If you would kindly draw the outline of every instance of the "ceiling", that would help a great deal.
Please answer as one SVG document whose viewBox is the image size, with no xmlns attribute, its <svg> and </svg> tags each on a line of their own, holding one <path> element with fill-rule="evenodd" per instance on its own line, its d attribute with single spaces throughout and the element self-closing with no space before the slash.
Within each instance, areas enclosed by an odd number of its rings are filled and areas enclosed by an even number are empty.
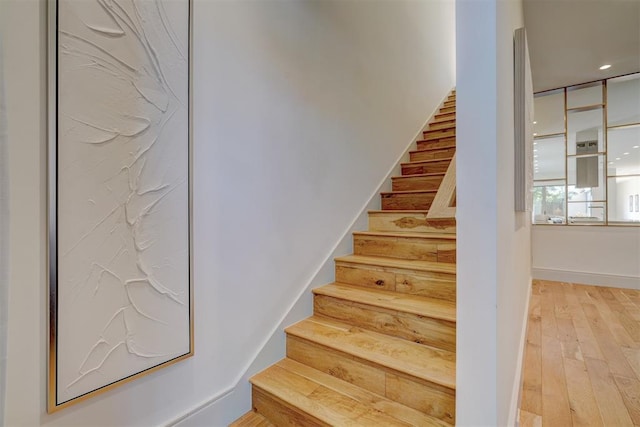
<svg viewBox="0 0 640 427">
<path fill-rule="evenodd" d="M 640 71 L 640 0 L 524 0 L 524 12 L 534 88 L 535 92 L 587 82 Z M 611 68 L 602 72 L 599 67 L 605 64 L 611 64 Z"/>
</svg>

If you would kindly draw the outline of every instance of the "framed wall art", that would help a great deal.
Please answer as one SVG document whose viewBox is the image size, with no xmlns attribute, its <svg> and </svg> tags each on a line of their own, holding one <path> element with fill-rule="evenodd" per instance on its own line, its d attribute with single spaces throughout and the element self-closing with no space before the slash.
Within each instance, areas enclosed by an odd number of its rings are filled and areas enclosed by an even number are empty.
<svg viewBox="0 0 640 427">
<path fill-rule="evenodd" d="M 48 173 L 49 305 L 48 412 L 52 412 L 194 355 L 191 207 L 191 91 L 190 87 L 191 39 L 191 2 L 187 0 L 58 0 L 49 2 L 49 116 Z"/>
</svg>

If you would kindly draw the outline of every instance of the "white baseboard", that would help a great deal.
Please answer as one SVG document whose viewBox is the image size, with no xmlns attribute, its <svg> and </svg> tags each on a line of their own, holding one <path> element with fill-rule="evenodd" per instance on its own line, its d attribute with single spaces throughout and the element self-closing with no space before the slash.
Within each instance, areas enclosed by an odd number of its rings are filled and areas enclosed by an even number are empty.
<svg viewBox="0 0 640 427">
<path fill-rule="evenodd" d="M 640 277 L 594 273 L 538 268 L 532 268 L 532 278 L 537 279 L 593 285 L 611 287 L 615 287 L 640 290 Z"/>
<path fill-rule="evenodd" d="M 532 280 L 529 280 L 525 305 L 524 313 L 522 321 L 521 336 L 519 342 L 519 346 L 515 377 L 512 392 L 508 420 L 508 426 L 519 426 L 518 411 L 520 405 L 523 380 L 523 369 L 526 339 L 527 333 L 529 309 L 532 290 Z"/>
</svg>

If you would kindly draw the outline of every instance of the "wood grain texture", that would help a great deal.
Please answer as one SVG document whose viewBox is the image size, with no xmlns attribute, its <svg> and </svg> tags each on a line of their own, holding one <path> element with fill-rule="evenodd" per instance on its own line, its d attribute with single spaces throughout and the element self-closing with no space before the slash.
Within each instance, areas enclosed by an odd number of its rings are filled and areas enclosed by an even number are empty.
<svg viewBox="0 0 640 427">
<path fill-rule="evenodd" d="M 456 116 L 455 112 L 438 112 L 440 113 L 435 114 L 434 119 L 432 123 L 435 123 L 446 120 L 455 120 Z"/>
<path fill-rule="evenodd" d="M 436 233 L 442 233 L 455 234 L 456 230 L 456 225 L 455 218 L 427 219 L 428 210 L 419 211 L 369 211 L 368 215 L 369 221 L 369 231 L 376 231 L 409 232 Z"/>
<path fill-rule="evenodd" d="M 427 298 L 419 296 L 374 290 L 368 290 L 364 288 L 336 283 L 315 289 L 314 308 L 315 315 L 320 315 L 341 321 L 369 330 L 450 351 L 455 351 L 456 336 L 455 321 L 455 305 L 448 301 Z"/>
<path fill-rule="evenodd" d="M 444 107 L 440 109 L 440 113 L 455 113 L 456 109 L 455 105 L 450 107 Z"/>
<path fill-rule="evenodd" d="M 353 245 L 355 255 L 378 256 L 396 258 L 411 260 L 420 260 L 437 262 L 441 259 L 445 260 L 439 262 L 455 262 L 455 255 L 456 249 L 455 236 L 443 234 L 426 235 L 371 232 L 353 232 L 354 240 Z"/>
<path fill-rule="evenodd" d="M 445 173 L 441 172 L 442 173 L 415 175 L 392 177 L 392 191 L 398 191 L 427 190 L 432 190 L 436 191 L 439 187 L 444 177 Z"/>
<path fill-rule="evenodd" d="M 269 420 L 262 415 L 252 410 L 248 412 L 240 418 L 229 425 L 229 427 L 276 427 Z"/>
<path fill-rule="evenodd" d="M 416 410 L 363 389 L 312 368 L 289 359 L 285 358 L 276 365 L 286 370 L 313 381 L 322 386 L 330 390 L 341 394 L 361 404 L 365 405 L 373 411 L 379 411 L 389 415 L 395 420 L 399 420 L 416 426 L 420 425 L 429 426 L 446 426 L 447 424 L 437 419 Z"/>
<path fill-rule="evenodd" d="M 429 210 L 434 199 L 436 192 L 435 190 L 420 190 L 416 191 L 398 191 L 383 193 L 381 193 L 381 206 L 383 210 Z"/>
<path fill-rule="evenodd" d="M 340 322 L 314 316 L 290 326 L 285 330 L 287 334 L 348 355 L 363 361 L 374 364 L 389 372 L 408 375 L 446 388 L 455 389 L 455 353 L 433 348 L 404 340 L 369 331 Z"/>
<path fill-rule="evenodd" d="M 390 373 L 386 374 L 386 394 L 389 398 L 403 403 L 403 404 L 440 419 L 451 424 L 455 424 L 455 392 L 449 389 L 434 387 L 426 387 L 422 384 L 407 377 Z"/>
<path fill-rule="evenodd" d="M 634 300 L 638 291 L 545 281 L 534 281 L 528 317 L 527 340 L 523 370 L 523 384 L 520 409 L 528 425 L 543 425 L 640 426 L 640 349 L 636 348 L 635 330 L 640 326 L 633 313 L 639 306 Z"/>
<path fill-rule="evenodd" d="M 432 149 L 447 147 L 456 144 L 456 136 L 448 137 L 432 140 L 418 140 L 416 143 L 417 150 Z"/>
<path fill-rule="evenodd" d="M 456 189 L 456 157 L 455 154 L 451 160 L 446 173 L 433 201 L 427 217 L 430 218 L 442 218 L 455 217 L 456 209 L 455 205 Z"/>
<path fill-rule="evenodd" d="M 416 162 L 402 163 L 401 166 L 402 174 L 403 176 L 412 175 L 434 173 L 446 173 L 450 163 L 450 159 L 437 159 L 433 160 L 428 160 Z"/>
<path fill-rule="evenodd" d="M 442 120 L 434 121 L 429 124 L 429 128 L 430 130 L 441 129 L 448 129 L 452 128 L 456 126 L 455 116 L 452 118 Z"/>
<path fill-rule="evenodd" d="M 411 162 L 440 159 L 448 159 L 452 158 L 456 151 L 455 145 L 451 146 L 439 147 L 432 147 L 427 149 L 412 151 L 410 153 L 410 162 Z"/>
</svg>

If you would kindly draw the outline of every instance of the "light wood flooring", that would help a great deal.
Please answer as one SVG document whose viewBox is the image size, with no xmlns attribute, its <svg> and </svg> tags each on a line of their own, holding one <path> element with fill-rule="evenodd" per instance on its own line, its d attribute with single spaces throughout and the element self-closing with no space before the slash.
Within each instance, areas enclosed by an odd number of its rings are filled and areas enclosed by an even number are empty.
<svg viewBox="0 0 640 427">
<path fill-rule="evenodd" d="M 551 426 L 556 427 L 573 426 L 640 426 L 640 291 L 633 290 L 544 281 L 534 281 L 530 304 L 520 410 L 520 426 Z"/>
</svg>

